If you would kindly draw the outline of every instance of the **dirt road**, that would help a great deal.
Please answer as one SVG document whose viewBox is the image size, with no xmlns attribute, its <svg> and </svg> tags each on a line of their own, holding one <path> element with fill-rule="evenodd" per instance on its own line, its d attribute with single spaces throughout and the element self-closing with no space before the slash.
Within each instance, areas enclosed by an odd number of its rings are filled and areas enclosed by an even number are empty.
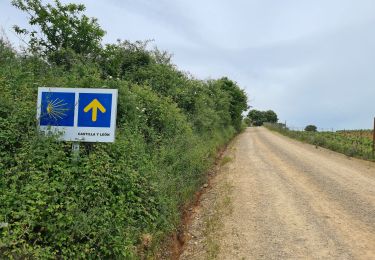
<svg viewBox="0 0 375 260">
<path fill-rule="evenodd" d="M 190 232 L 192 237 L 180 259 L 203 259 L 207 258 L 228 259 L 375 259 L 375 164 L 355 159 L 293 140 L 263 128 L 249 128 L 236 139 L 225 156 L 232 159 L 223 168 L 211 184 L 211 189 L 202 200 L 202 206 L 197 212 Z M 231 199 L 229 203 L 224 203 L 223 195 Z M 218 207 L 212 206 L 228 207 L 227 214 Z M 231 189 L 223 188 L 222 182 Z"/>
</svg>

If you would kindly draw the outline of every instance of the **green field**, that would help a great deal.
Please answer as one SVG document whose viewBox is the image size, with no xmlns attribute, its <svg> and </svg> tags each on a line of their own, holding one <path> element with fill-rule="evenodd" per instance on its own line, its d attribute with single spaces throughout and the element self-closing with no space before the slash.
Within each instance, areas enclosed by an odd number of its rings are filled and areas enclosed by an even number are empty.
<svg viewBox="0 0 375 260">
<path fill-rule="evenodd" d="M 353 157 L 369 160 L 375 160 L 372 150 L 373 145 L 372 136 L 372 130 L 342 130 L 334 132 L 317 132 L 297 131 L 293 131 L 286 128 L 281 125 L 277 124 L 265 124 L 266 127 L 271 130 L 276 131 L 287 136 L 297 139 L 301 141 L 342 153 L 348 156 Z"/>
</svg>

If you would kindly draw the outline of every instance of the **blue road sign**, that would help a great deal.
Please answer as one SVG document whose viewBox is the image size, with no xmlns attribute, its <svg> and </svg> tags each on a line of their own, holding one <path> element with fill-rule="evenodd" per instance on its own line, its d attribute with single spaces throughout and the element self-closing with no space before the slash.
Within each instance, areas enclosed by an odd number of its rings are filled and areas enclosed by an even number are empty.
<svg viewBox="0 0 375 260">
<path fill-rule="evenodd" d="M 52 133 L 57 133 L 60 140 L 80 142 L 114 142 L 115 140 L 117 105 L 117 89 L 74 88 L 44 88 L 38 88 L 38 97 L 37 116 L 41 133 L 49 134 Z"/>
<path fill-rule="evenodd" d="M 47 134 L 54 133 L 58 133 L 59 139 L 67 141 L 100 142 L 114 142 L 115 137 L 117 106 L 117 99 L 118 91 L 114 89 L 73 88 L 51 88 L 43 87 L 38 89 L 38 95 L 37 116 L 39 124 L 39 130 L 43 133 Z"/>
<path fill-rule="evenodd" d="M 110 127 L 111 119 L 112 94 L 94 93 L 80 93 L 79 96 L 78 119 L 78 127 Z"/>
<path fill-rule="evenodd" d="M 59 92 L 42 92 L 41 104 L 40 125 L 45 126 L 73 126 L 74 124 L 75 97 L 75 93 Z"/>
</svg>

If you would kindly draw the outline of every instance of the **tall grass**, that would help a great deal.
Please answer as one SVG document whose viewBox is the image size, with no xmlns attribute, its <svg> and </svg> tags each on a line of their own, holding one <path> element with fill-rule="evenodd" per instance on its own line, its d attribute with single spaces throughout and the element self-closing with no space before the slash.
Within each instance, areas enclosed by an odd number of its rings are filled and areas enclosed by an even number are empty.
<svg viewBox="0 0 375 260">
<path fill-rule="evenodd" d="M 349 134 L 347 131 L 325 132 L 292 131 L 287 128 L 283 125 L 279 124 L 265 124 L 264 126 L 273 131 L 276 131 L 282 134 L 301 141 L 326 148 L 337 152 L 342 153 L 348 156 L 368 160 L 375 161 L 374 155 L 372 150 L 373 144 L 369 134 L 366 134 L 370 131 L 353 131 Z"/>
</svg>

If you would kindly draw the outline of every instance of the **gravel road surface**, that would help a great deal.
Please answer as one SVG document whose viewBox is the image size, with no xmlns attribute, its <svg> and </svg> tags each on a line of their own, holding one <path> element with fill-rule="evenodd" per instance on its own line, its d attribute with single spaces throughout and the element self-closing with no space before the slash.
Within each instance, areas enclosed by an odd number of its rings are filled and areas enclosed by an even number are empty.
<svg viewBox="0 0 375 260">
<path fill-rule="evenodd" d="M 199 223 L 216 200 L 220 200 L 220 190 L 214 188 L 224 181 L 231 184 L 231 213 L 222 215 L 221 224 L 216 234 L 218 247 L 214 258 L 221 259 L 375 259 L 375 163 L 355 159 L 320 148 L 293 140 L 263 128 L 249 128 L 234 140 L 228 152 L 232 159 L 211 187 L 214 197 L 208 193 L 196 218 Z M 193 229 L 204 229 L 204 224 L 193 223 L 191 233 L 196 234 L 187 245 L 181 259 L 203 259 L 208 257 L 203 251 L 210 249 L 202 236 L 207 236 L 207 232 Z"/>
</svg>

